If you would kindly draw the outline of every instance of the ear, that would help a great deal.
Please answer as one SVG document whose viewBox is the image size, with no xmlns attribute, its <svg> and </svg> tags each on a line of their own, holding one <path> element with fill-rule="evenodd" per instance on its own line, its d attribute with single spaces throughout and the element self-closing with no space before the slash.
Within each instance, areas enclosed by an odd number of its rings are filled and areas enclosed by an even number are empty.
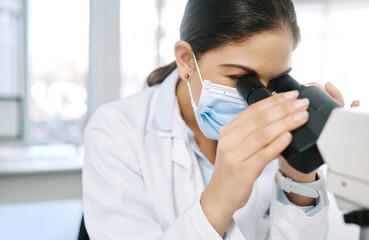
<svg viewBox="0 0 369 240">
<path fill-rule="evenodd" d="M 174 47 L 176 61 L 179 72 L 180 78 L 186 81 L 189 81 L 193 72 L 193 61 L 192 48 L 190 44 L 184 41 L 181 40 L 177 42 L 176 43 Z M 186 76 L 187 73 L 189 76 L 187 79 Z"/>
</svg>

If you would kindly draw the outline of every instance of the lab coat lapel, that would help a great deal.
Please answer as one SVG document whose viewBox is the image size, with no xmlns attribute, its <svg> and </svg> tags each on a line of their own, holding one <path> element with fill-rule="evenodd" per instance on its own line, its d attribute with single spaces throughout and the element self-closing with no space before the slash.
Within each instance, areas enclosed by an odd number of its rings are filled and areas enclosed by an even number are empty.
<svg viewBox="0 0 369 240">
<path fill-rule="evenodd" d="M 164 158 L 159 161 L 163 161 L 162 170 L 157 172 L 163 172 L 159 185 L 165 186 L 171 183 L 172 188 L 169 192 L 172 194 L 175 214 L 177 216 L 181 214 L 204 188 L 204 184 L 198 163 L 194 153 L 189 151 L 184 141 L 185 128 L 185 124 L 181 116 L 175 92 L 179 74 L 177 68 L 166 78 L 156 92 L 150 107 L 150 112 L 147 125 L 147 131 L 159 137 L 157 145 L 159 150 L 161 144 L 171 142 L 171 149 L 165 148 L 161 150 L 166 151 L 170 150 L 170 159 L 166 159 L 166 153 L 158 154 Z M 158 204 L 162 202 L 160 209 L 170 208 L 172 204 L 162 200 L 164 196 L 154 196 L 154 202 Z M 172 214 L 170 214 L 168 221 L 174 220 Z M 156 145 L 152 140 L 150 140 L 151 144 Z M 158 191 L 151 191 L 154 193 Z M 167 222 L 163 220 L 162 222 Z"/>
<path fill-rule="evenodd" d="M 204 184 L 198 162 L 196 157 L 193 152 L 189 150 L 184 140 L 186 136 L 186 126 L 184 121 L 181 116 L 178 104 L 177 104 L 174 110 L 174 115 L 172 128 L 174 137 L 172 141 L 173 141 L 172 155 L 173 168 L 173 186 L 174 200 L 177 212 L 179 216 L 189 205 L 197 195 L 201 193 L 204 188 Z"/>
<path fill-rule="evenodd" d="M 193 159 L 190 154 L 185 143 L 182 139 L 173 139 L 172 157 L 173 167 L 173 185 L 174 203 L 176 208 L 176 212 L 177 216 L 181 214 L 190 204 L 194 200 L 197 195 L 201 194 L 202 190 L 204 189 L 204 185 L 200 170 L 197 162 L 193 162 Z"/>
</svg>

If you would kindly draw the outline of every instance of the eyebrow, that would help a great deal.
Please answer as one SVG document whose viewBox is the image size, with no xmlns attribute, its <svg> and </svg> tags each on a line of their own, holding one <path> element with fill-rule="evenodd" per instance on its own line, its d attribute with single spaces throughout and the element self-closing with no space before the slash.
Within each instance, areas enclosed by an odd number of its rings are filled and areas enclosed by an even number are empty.
<svg viewBox="0 0 369 240">
<path fill-rule="evenodd" d="M 238 64 L 222 64 L 219 66 L 224 67 L 226 67 L 239 68 L 247 72 L 248 72 L 248 74 L 252 75 L 258 78 L 259 78 L 259 73 L 254 69 L 247 66 L 242 65 Z M 278 77 L 282 75 L 290 73 L 292 69 L 292 67 L 289 67 L 288 69 L 281 73 L 277 76 L 275 77 Z"/>
</svg>

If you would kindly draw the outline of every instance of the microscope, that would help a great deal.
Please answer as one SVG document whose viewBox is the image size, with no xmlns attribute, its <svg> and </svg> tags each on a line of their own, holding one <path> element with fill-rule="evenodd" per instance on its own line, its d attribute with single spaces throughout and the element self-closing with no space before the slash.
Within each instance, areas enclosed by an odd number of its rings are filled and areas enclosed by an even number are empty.
<svg viewBox="0 0 369 240">
<path fill-rule="evenodd" d="M 308 173 L 325 163 L 328 165 L 327 184 L 328 189 L 334 193 L 340 209 L 345 211 L 344 219 L 346 223 L 353 223 L 361 226 L 360 240 L 369 240 L 369 159 L 368 151 L 369 145 L 369 114 L 355 110 L 346 110 L 325 92 L 319 88 L 314 86 L 307 87 L 299 83 L 287 73 L 271 80 L 266 88 L 255 76 L 247 75 L 238 80 L 237 89 L 241 95 L 249 105 L 271 96 L 271 92 L 279 93 L 294 90 L 299 90 L 299 98 L 306 98 L 310 99 L 309 114 L 309 120 L 304 126 L 292 131 L 293 139 L 291 143 L 282 154 L 290 165 L 301 172 Z"/>
</svg>

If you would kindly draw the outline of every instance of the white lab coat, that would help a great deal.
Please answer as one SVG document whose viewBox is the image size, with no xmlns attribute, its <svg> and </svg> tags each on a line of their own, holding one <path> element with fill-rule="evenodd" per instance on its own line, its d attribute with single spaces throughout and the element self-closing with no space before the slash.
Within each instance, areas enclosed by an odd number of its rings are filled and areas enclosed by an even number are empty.
<svg viewBox="0 0 369 240">
<path fill-rule="evenodd" d="M 156 239 L 175 240 L 173 239 L 205 240 L 222 239 L 208 221 L 201 208 L 199 201 L 201 193 L 205 187 L 197 159 L 183 141 L 183 126 L 179 121 L 181 117 L 175 95 L 175 90 L 178 74 L 175 70 L 161 85 L 156 85 L 126 99 L 108 104 L 98 109 L 91 119 L 85 130 L 85 159 L 83 169 L 83 202 L 86 227 L 91 239 L 132 239 L 137 240 Z M 274 175 L 278 168 L 278 161 L 273 161 L 265 169 L 255 183 L 251 196 L 247 204 L 235 213 L 226 231 L 225 239 L 237 240 L 270 239 L 294 239 L 325 239 L 328 222 L 327 218 L 328 200 L 323 209 L 312 217 L 307 217 L 303 211 L 291 205 L 285 205 L 276 200 L 276 186 L 274 180 Z M 326 191 L 322 191 L 323 197 L 327 200 Z"/>
</svg>

